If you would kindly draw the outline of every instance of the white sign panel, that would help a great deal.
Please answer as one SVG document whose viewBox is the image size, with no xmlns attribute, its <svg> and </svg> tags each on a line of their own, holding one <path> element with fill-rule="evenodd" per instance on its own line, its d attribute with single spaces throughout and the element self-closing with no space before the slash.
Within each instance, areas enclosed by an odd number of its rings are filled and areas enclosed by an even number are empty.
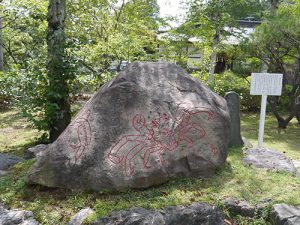
<svg viewBox="0 0 300 225">
<path fill-rule="evenodd" d="M 251 85 L 250 94 L 253 95 L 263 95 L 280 96 L 282 91 L 282 79 L 283 75 L 282 74 L 262 73 L 252 73 L 251 80 Z"/>
</svg>

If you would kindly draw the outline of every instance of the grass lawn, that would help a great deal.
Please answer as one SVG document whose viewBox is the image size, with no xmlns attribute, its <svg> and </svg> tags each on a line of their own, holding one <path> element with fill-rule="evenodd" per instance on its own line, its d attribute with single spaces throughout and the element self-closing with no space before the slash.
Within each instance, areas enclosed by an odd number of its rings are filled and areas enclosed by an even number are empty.
<svg viewBox="0 0 300 225">
<path fill-rule="evenodd" d="M 289 157 L 295 160 L 300 160 L 300 125 L 295 118 L 289 123 L 288 128 L 284 130 L 278 128 L 277 123 L 275 118 L 272 114 L 268 114 L 266 117 L 265 129 L 264 138 L 264 145 L 269 148 L 278 150 L 285 153 Z M 259 123 L 259 113 L 255 114 L 242 114 L 242 120 L 241 124 L 242 128 L 242 135 L 246 137 L 255 146 L 257 146 L 258 131 Z"/>
<path fill-rule="evenodd" d="M 258 204 L 265 199 L 272 199 L 271 203 L 284 202 L 289 204 L 300 205 L 300 177 L 294 177 L 289 174 L 256 169 L 249 167 L 244 167 L 242 163 L 243 153 L 241 148 L 234 148 L 229 151 L 228 161 L 224 168 L 219 170 L 214 177 L 208 180 L 203 180 L 188 178 L 179 178 L 160 186 L 138 191 L 129 191 L 125 193 L 95 193 L 57 189 L 52 189 L 36 185 L 28 185 L 26 175 L 29 168 L 35 160 L 26 161 L 15 166 L 8 175 L 0 178 L 0 202 L 14 208 L 24 209 L 33 211 L 36 218 L 42 224 L 66 224 L 72 216 L 81 209 L 89 206 L 97 212 L 89 220 L 105 215 L 114 210 L 125 209 L 131 207 L 159 208 L 171 205 L 188 204 L 195 202 L 207 202 L 217 205 L 222 209 L 229 220 L 234 221 L 238 224 L 268 224 L 264 218 L 251 219 L 238 217 L 232 218 L 223 206 L 223 200 L 229 196 L 246 200 L 253 204 Z M 8 152 L 22 156 L 24 148 L 34 145 L 39 136 L 39 132 L 31 128 L 24 118 L 16 110 L 0 111 L 0 152 Z M 265 134 L 265 146 L 279 150 L 294 159 L 300 159 L 300 127 L 294 119 L 286 131 L 279 131 L 273 115 L 267 115 Z M 257 145 L 258 114 L 242 114 L 242 135 L 249 139 L 253 144 Z"/>
</svg>

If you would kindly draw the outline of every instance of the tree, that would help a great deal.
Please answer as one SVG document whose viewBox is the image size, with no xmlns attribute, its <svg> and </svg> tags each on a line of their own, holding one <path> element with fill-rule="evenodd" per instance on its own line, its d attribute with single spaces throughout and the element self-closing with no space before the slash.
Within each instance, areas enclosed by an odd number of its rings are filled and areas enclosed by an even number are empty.
<svg viewBox="0 0 300 225">
<path fill-rule="evenodd" d="M 239 0 L 235 1 L 227 0 L 192 0 L 191 2 L 188 19 L 188 23 L 193 27 L 193 35 L 201 38 L 210 47 L 210 51 L 209 79 L 209 83 L 213 86 L 214 81 L 214 77 L 217 55 L 217 53 L 221 46 L 222 40 L 226 38 L 231 35 L 238 35 L 234 28 L 238 27 L 237 19 L 240 19 L 252 14 L 260 5 L 258 1 L 252 0 L 254 1 Z"/>
<path fill-rule="evenodd" d="M 2 19 L 0 16 L 0 43 L 1 41 L 0 46 L 0 71 L 3 71 L 3 54 L 2 39 L 2 31 L 3 27 L 2 23 Z"/>
<path fill-rule="evenodd" d="M 4 71 L 0 75 L 0 95 L 10 102 L 18 106 L 31 120 L 39 129 L 48 129 L 44 114 L 45 103 L 44 98 L 44 92 L 47 81 L 45 66 L 47 52 L 46 51 L 46 33 L 47 23 L 46 19 L 48 0 L 30 0 L 22 1 L 12 0 L 10 1 L 4 1 L 0 3 L 0 16 L 3 20 L 2 36 L 0 44 L 3 48 L 3 56 Z"/>
<path fill-rule="evenodd" d="M 157 12 L 158 8 L 155 0 L 148 1 L 144 0 L 133 0 L 125 1 L 120 5 L 117 0 L 110 1 L 102 0 L 89 1 L 81 0 L 64 1 L 30 0 L 22 1 L 16 0 L 0 1 L 0 16 L 3 20 L 2 37 L 0 43 L 3 48 L 5 72 L 0 73 L 0 95 L 8 96 L 34 124 L 36 128 L 50 133 L 50 139 L 54 140 L 70 121 L 69 93 L 77 94 L 85 84 L 87 76 L 93 87 L 98 87 L 112 75 L 107 72 L 112 61 L 128 60 L 129 61 L 151 59 L 151 53 L 156 47 Z M 68 16 L 66 16 L 65 4 L 67 4 Z M 59 8 L 54 6 L 58 3 Z M 90 86 L 85 89 L 91 90 Z"/>
<path fill-rule="evenodd" d="M 69 93 L 68 82 L 70 78 L 70 75 L 68 71 L 68 61 L 66 53 L 66 37 L 65 30 L 66 8 L 66 0 L 49 0 L 48 17 L 48 33 L 47 37 L 48 51 L 48 60 L 47 64 L 49 84 L 46 95 L 48 104 L 46 110 L 47 117 L 49 118 L 50 140 L 53 141 L 58 137 L 71 121 L 71 116 L 69 98 Z"/>
<path fill-rule="evenodd" d="M 261 26 L 257 28 L 249 44 L 252 55 L 264 61 L 268 66 L 268 72 L 283 73 L 283 92 L 281 97 L 270 97 L 269 101 L 272 111 L 278 122 L 278 126 L 281 128 L 286 128 L 289 122 L 296 116 L 300 122 L 300 111 L 296 103 L 296 99 L 300 94 L 300 18 L 300 1 L 298 0 L 292 4 L 288 3 L 282 3 L 278 8 L 277 13 L 271 13 L 262 24 Z M 282 116 L 280 112 L 280 107 L 285 113 L 289 113 L 287 117 Z"/>
<path fill-rule="evenodd" d="M 147 0 L 112 1 L 100 0 L 93 1 L 76 0 L 76 4 L 70 4 L 71 15 L 67 25 L 68 36 L 72 39 L 73 49 L 72 53 L 76 61 L 81 68 L 81 72 L 87 74 L 94 74 L 98 79 L 100 84 L 106 81 L 105 76 L 113 60 L 120 63 L 124 60 L 129 61 L 142 60 L 146 60 L 152 57 L 150 53 L 154 53 L 156 46 L 156 31 L 158 28 L 157 20 L 158 8 L 156 0 L 145 1 Z"/>
</svg>

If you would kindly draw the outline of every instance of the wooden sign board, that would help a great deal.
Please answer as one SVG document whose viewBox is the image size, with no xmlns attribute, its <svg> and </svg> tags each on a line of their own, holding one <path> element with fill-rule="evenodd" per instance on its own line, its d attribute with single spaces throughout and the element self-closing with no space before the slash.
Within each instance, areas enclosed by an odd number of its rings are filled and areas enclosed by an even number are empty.
<svg viewBox="0 0 300 225">
<path fill-rule="evenodd" d="M 267 100 L 267 96 L 269 95 L 274 96 L 280 96 L 282 91 L 282 84 L 283 74 L 260 73 L 259 73 L 252 73 L 251 79 L 251 83 L 250 94 L 253 95 L 262 95 L 261 108 L 258 139 L 258 148 L 262 148 L 263 146 L 263 137 L 264 133 L 265 117 Z"/>
<path fill-rule="evenodd" d="M 262 73 L 252 73 L 251 80 L 251 85 L 250 94 L 253 95 L 265 95 L 276 96 L 280 96 L 282 91 L 282 80 L 283 76 L 282 74 Z"/>
</svg>

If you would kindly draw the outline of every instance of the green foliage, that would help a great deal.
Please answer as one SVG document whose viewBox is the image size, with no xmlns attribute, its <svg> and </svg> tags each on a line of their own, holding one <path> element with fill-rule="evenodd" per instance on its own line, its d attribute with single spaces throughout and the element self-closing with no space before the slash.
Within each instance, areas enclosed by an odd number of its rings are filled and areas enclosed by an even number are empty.
<svg viewBox="0 0 300 225">
<path fill-rule="evenodd" d="M 286 128 L 286 126 L 289 122 L 289 118 L 293 118 L 297 112 L 297 108 L 295 104 L 295 98 L 300 95 L 300 82 L 299 78 L 300 74 L 300 12 L 300 0 L 296 0 L 291 2 L 293 3 L 283 1 L 278 3 L 278 8 L 273 6 L 271 12 L 266 13 L 264 22 L 257 28 L 251 38 L 247 41 L 244 47 L 248 54 L 261 60 L 266 64 L 269 72 L 283 74 L 283 89 L 281 97 L 272 97 L 271 108 L 278 121 L 279 127 Z M 288 112 L 289 114 L 286 119 L 280 115 L 279 111 Z"/>
<path fill-rule="evenodd" d="M 226 41 L 231 35 L 238 36 L 239 34 L 235 28 L 239 27 L 237 20 L 246 17 L 255 13 L 260 6 L 260 2 L 255 0 L 251 1 L 241 0 L 236 1 L 226 0 L 193 0 L 189 2 L 189 9 L 186 22 L 179 28 L 180 32 L 189 37 L 197 38 L 199 43 L 192 44 L 198 49 L 200 46 L 202 56 L 200 68 L 211 72 L 215 69 L 216 53 L 225 51 L 229 53 L 231 52 L 226 50 Z"/>
<path fill-rule="evenodd" d="M 155 0 L 147 1 L 143 0 L 122 2 L 118 5 L 118 1 L 109 1 L 100 0 L 92 1 L 78 0 L 77 4 L 68 4 L 71 15 L 67 23 L 67 33 L 72 44 L 72 54 L 81 68 L 79 73 L 86 74 L 91 73 L 100 78 L 99 81 L 103 82 L 103 73 L 107 72 L 112 61 L 120 62 L 123 60 L 129 61 L 146 60 L 152 57 L 150 54 L 154 52 L 156 47 L 156 41 L 157 19 L 158 7 Z"/>
<path fill-rule="evenodd" d="M 253 111 L 257 111 L 260 105 L 260 100 L 259 96 L 254 96 L 250 95 L 250 78 L 252 77 L 247 77 L 247 78 L 239 76 L 229 71 L 227 71 L 223 74 L 215 74 L 215 80 L 214 91 L 220 95 L 221 96 L 225 96 L 226 92 L 233 91 L 239 94 L 241 101 L 241 110 Z M 206 84 L 208 85 L 208 74 L 201 75 L 198 71 L 192 74 L 195 78 L 196 77 Z"/>
<path fill-rule="evenodd" d="M 258 59 L 254 57 L 247 57 L 243 56 L 245 57 L 238 58 L 234 61 L 233 72 L 242 76 L 246 77 L 251 76 L 251 73 L 256 72 L 260 72 L 261 70 L 262 64 L 261 60 Z"/>
</svg>

